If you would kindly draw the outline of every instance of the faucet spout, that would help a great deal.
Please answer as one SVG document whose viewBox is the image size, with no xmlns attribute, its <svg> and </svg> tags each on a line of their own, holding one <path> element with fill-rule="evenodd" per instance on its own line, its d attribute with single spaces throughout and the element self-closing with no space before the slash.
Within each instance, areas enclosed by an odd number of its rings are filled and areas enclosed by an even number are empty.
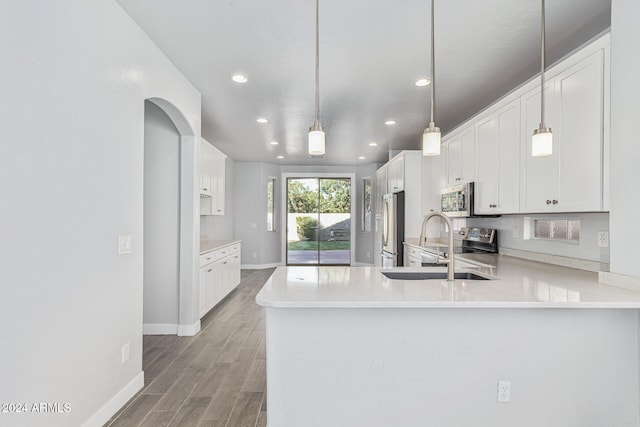
<svg viewBox="0 0 640 427">
<path fill-rule="evenodd" d="M 426 246 L 427 234 L 427 227 L 430 220 L 434 217 L 439 217 L 445 220 L 448 230 L 448 251 L 447 251 L 449 258 L 440 258 L 439 253 L 437 256 L 436 263 L 441 264 L 447 264 L 447 281 L 455 281 L 454 270 L 453 237 L 453 226 L 450 218 L 441 212 L 433 212 L 425 217 L 422 224 L 420 239 L 420 246 Z"/>
</svg>

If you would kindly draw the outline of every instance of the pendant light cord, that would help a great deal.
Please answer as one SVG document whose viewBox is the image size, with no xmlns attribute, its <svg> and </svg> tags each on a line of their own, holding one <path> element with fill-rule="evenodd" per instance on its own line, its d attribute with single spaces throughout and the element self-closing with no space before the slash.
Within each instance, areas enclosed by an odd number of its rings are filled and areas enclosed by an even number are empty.
<svg viewBox="0 0 640 427">
<path fill-rule="evenodd" d="M 317 128 L 319 123 L 318 119 L 319 117 L 319 0 L 316 0 L 316 57 L 315 80 L 315 117 L 314 128 Z"/>
<path fill-rule="evenodd" d="M 541 118 L 540 129 L 545 128 L 545 113 L 544 104 L 545 74 L 544 76 L 545 68 L 545 32 L 546 34 L 545 25 L 545 0 L 541 0 L 541 65 Z"/>
<path fill-rule="evenodd" d="M 435 0 L 431 0 L 431 85 L 430 108 L 430 123 L 429 127 L 432 128 L 434 127 L 435 103 L 434 101 L 435 97 L 435 70 L 434 33 L 435 35 L 434 26 L 434 4 Z"/>
</svg>

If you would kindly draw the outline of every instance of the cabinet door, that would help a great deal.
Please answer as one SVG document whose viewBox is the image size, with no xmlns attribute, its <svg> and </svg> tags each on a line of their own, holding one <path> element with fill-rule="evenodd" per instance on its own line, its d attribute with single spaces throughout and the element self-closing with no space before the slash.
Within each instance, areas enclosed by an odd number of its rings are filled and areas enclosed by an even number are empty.
<svg viewBox="0 0 640 427">
<path fill-rule="evenodd" d="M 207 298 L 207 288 L 208 274 L 211 270 L 211 265 L 208 265 L 200 269 L 199 286 L 199 313 L 201 318 L 209 309 Z"/>
<path fill-rule="evenodd" d="M 224 269 L 225 271 L 224 258 L 216 262 L 214 266 L 213 281 L 212 279 L 213 285 L 213 295 L 214 305 L 221 301 L 226 294 L 224 292 Z"/>
<path fill-rule="evenodd" d="M 427 215 L 434 212 L 441 210 L 441 189 L 447 185 L 446 160 L 446 156 L 427 156 L 423 157 L 422 162 L 423 190 L 423 215 Z"/>
<path fill-rule="evenodd" d="M 211 185 L 214 189 L 214 208 L 212 212 L 213 215 L 224 215 L 225 201 L 225 164 L 226 160 L 224 156 L 218 153 L 214 156 L 213 165 L 214 171 Z M 215 186 L 213 185 L 215 180 Z"/>
<path fill-rule="evenodd" d="M 447 184 L 452 185 L 475 181 L 475 126 L 469 126 L 451 139 L 446 144 Z"/>
<path fill-rule="evenodd" d="M 521 118 L 520 105 L 520 100 L 516 99 L 505 106 L 496 113 L 496 119 L 498 147 L 498 184 L 497 193 L 498 197 L 497 206 L 493 210 L 500 214 L 513 213 L 519 212 L 519 196 L 520 190 L 519 186 L 520 174 L 520 151 L 521 131 L 520 122 Z"/>
<path fill-rule="evenodd" d="M 206 283 L 206 291 L 207 311 L 211 309 L 218 301 L 216 298 L 215 285 L 215 278 L 217 267 L 215 263 L 208 266 L 207 272 Z"/>
<path fill-rule="evenodd" d="M 467 130 L 463 131 L 461 135 L 461 173 L 459 182 L 470 182 L 475 181 L 475 166 L 476 144 L 475 126 L 470 126 Z"/>
<path fill-rule="evenodd" d="M 477 178 L 474 190 L 475 192 L 475 212 L 481 214 L 493 214 L 497 208 L 498 202 L 498 182 L 499 178 L 498 159 L 498 142 L 495 116 L 491 116 L 477 122 L 476 126 L 477 144 L 477 157 L 476 172 Z"/>
<path fill-rule="evenodd" d="M 604 106 L 603 99 L 603 50 L 597 52 L 556 77 L 556 90 L 559 125 L 558 143 L 553 148 L 558 154 L 559 159 L 557 209 L 565 212 L 574 211 L 598 211 L 602 209 L 602 163 Z"/>
<path fill-rule="evenodd" d="M 521 211 L 529 213 L 538 212 L 548 212 L 554 210 L 553 200 L 557 200 L 558 164 L 558 138 L 559 124 L 555 110 L 555 84 L 553 80 L 545 83 L 545 116 L 546 126 L 552 129 L 554 141 L 553 153 L 551 156 L 531 157 L 531 145 L 533 131 L 539 127 L 540 119 L 540 87 L 535 89 L 521 97 L 522 115 L 521 120 L 523 124 L 522 134 L 523 144 L 521 179 L 522 179 L 521 194 Z"/>
<path fill-rule="evenodd" d="M 399 192 L 404 190 L 404 156 L 400 155 L 390 161 L 388 171 L 388 192 L 391 193 Z"/>
<path fill-rule="evenodd" d="M 461 135 L 457 135 L 446 142 L 446 146 L 447 182 L 448 185 L 452 185 L 460 183 L 462 179 L 462 139 Z"/>
</svg>

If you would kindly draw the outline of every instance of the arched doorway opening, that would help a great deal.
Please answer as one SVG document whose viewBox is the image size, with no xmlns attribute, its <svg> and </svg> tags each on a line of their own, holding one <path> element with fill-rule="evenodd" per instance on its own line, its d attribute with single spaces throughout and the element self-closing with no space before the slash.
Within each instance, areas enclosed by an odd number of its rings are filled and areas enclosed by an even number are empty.
<svg viewBox="0 0 640 427">
<path fill-rule="evenodd" d="M 197 266 L 199 251 L 199 198 L 196 193 L 197 138 L 189 122 L 174 104 L 162 98 L 149 98 L 144 103 L 144 241 L 143 334 L 148 335 L 166 334 L 195 335 L 201 328 L 196 308 L 198 304 L 196 291 L 198 285 Z"/>
</svg>

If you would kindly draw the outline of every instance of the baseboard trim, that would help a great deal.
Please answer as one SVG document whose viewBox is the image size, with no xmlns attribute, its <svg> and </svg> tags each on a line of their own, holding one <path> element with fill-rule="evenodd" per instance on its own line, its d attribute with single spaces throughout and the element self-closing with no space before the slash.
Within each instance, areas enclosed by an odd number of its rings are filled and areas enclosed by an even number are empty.
<svg viewBox="0 0 640 427">
<path fill-rule="evenodd" d="M 600 283 L 633 291 L 640 292 L 640 278 L 632 276 L 629 276 L 617 273 L 607 272 L 599 272 L 599 281 Z"/>
<path fill-rule="evenodd" d="M 179 330 L 179 325 L 175 324 L 143 324 L 143 335 L 177 335 Z"/>
<path fill-rule="evenodd" d="M 197 322 L 192 325 L 178 325 L 177 335 L 180 336 L 193 336 L 197 334 L 201 329 L 201 323 L 199 319 Z"/>
<path fill-rule="evenodd" d="M 284 265 L 280 262 L 276 262 L 278 263 L 258 264 L 244 264 L 240 267 L 243 269 L 265 269 L 278 267 Z"/>
<path fill-rule="evenodd" d="M 116 393 L 116 394 L 81 426 L 85 427 L 101 427 L 118 411 L 140 390 L 144 387 L 144 372 L 141 372 L 122 389 Z"/>
<path fill-rule="evenodd" d="M 374 267 L 374 264 L 372 263 L 359 262 L 355 262 L 351 264 L 351 266 L 362 267 Z"/>
</svg>

